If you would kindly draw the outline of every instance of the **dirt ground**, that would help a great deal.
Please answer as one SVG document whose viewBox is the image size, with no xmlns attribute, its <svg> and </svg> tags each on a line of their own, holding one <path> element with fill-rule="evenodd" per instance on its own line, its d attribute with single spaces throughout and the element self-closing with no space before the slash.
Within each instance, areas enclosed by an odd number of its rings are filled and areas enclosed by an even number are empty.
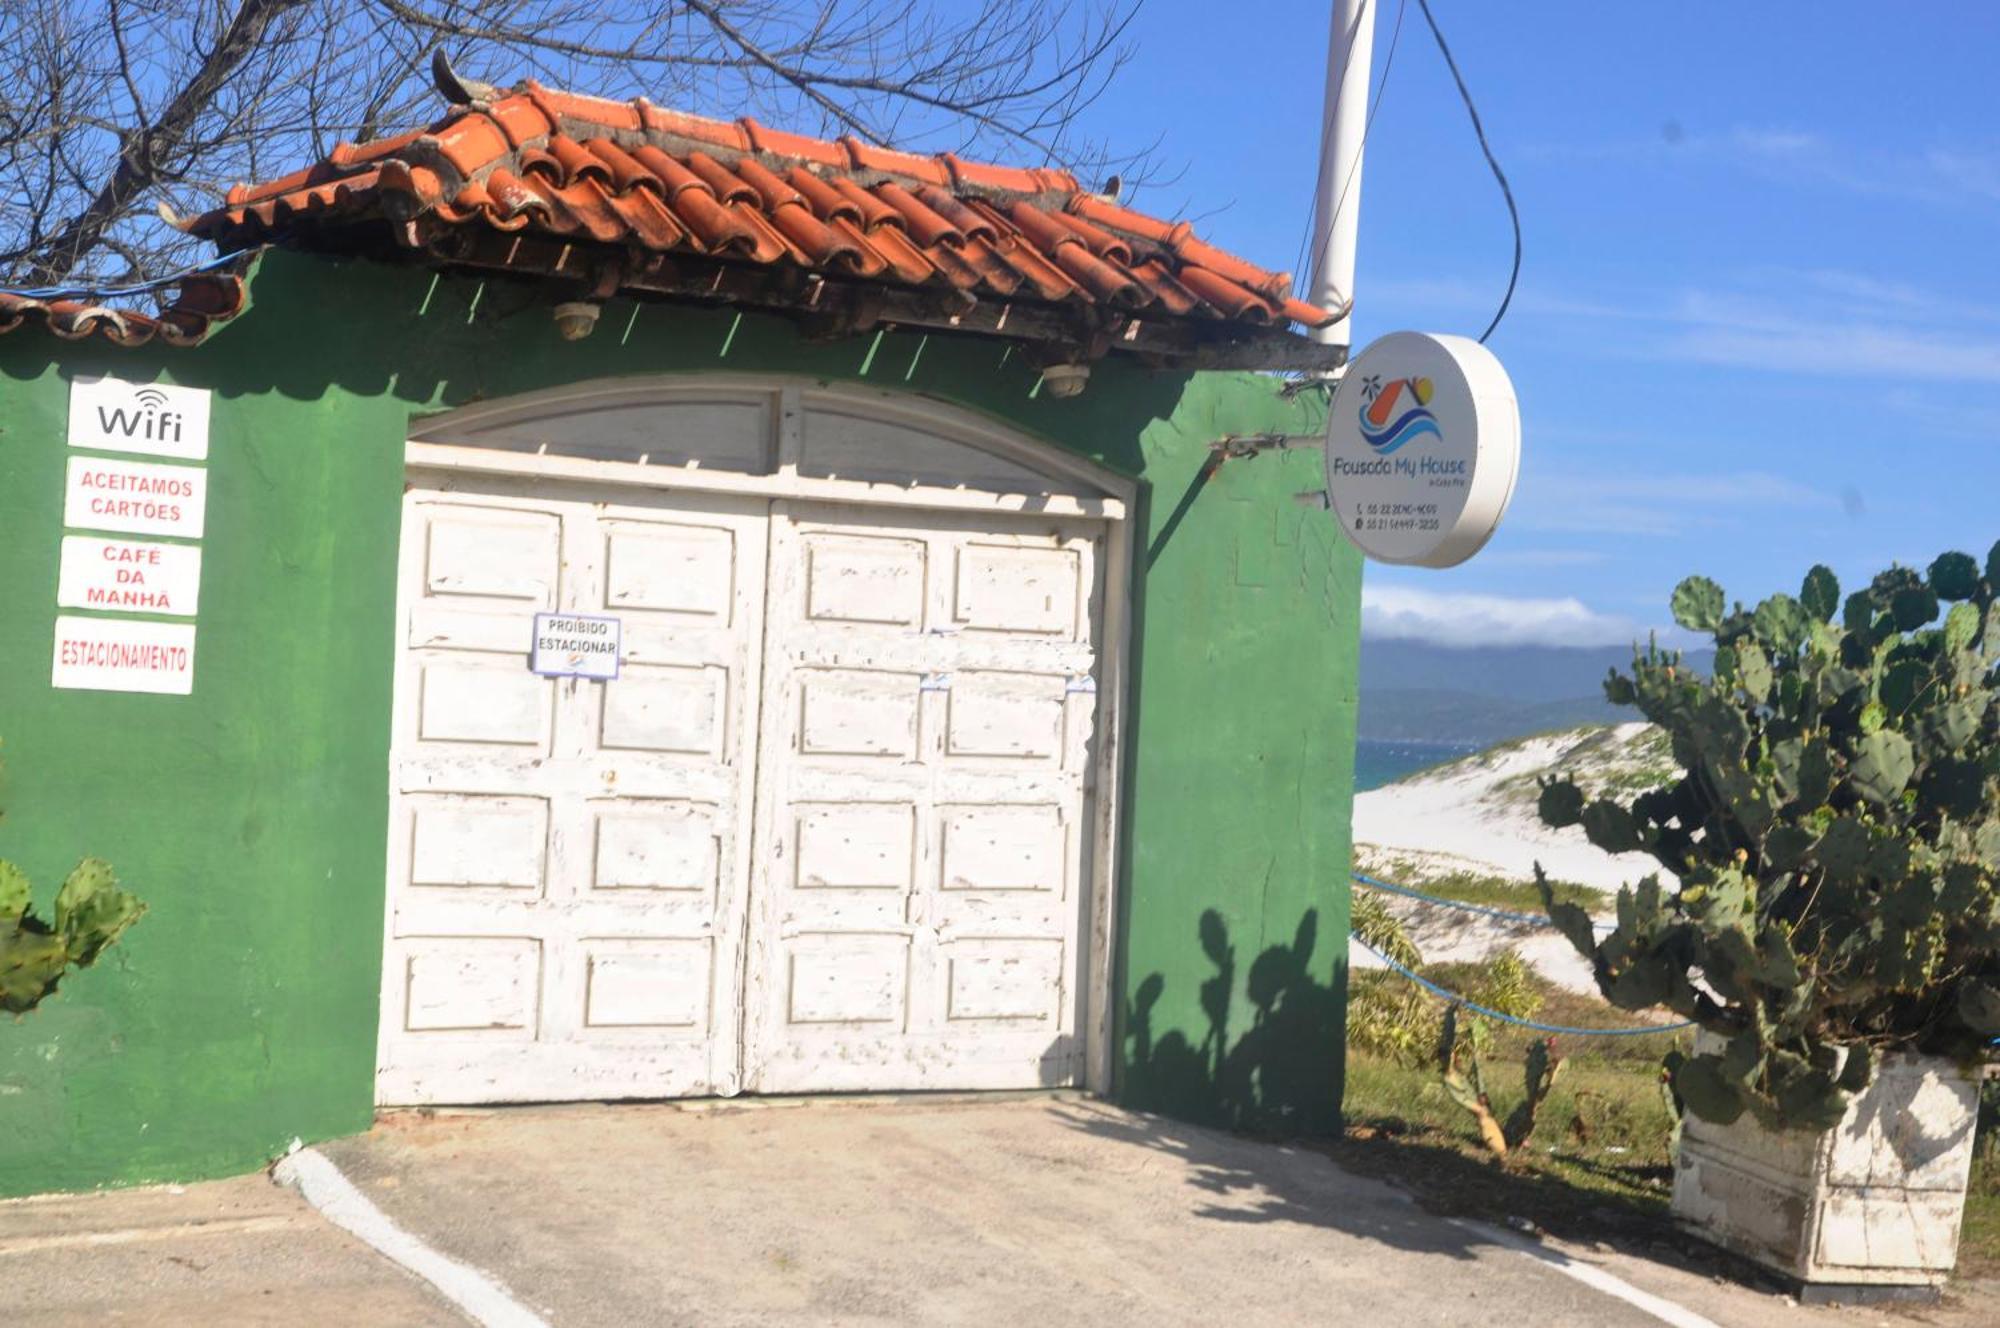
<svg viewBox="0 0 2000 1328">
<path fill-rule="evenodd" d="M 203 1184 L 0 1201 L 0 1323 L 19 1328 L 95 1328 L 107 1324 L 251 1326 L 255 1328 L 299 1328 L 303 1325 L 366 1324 L 373 1328 L 441 1328 L 466 1322 L 456 1310 L 428 1287 L 329 1224 L 295 1195 L 259 1174 Z"/>
</svg>

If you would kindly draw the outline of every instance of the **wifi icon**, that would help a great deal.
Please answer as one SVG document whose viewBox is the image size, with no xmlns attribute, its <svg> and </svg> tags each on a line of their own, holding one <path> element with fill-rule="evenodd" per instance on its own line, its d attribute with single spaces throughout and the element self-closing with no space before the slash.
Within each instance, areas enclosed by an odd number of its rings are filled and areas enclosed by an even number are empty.
<svg viewBox="0 0 2000 1328">
<path fill-rule="evenodd" d="M 208 453 L 209 392 L 195 388 L 125 381 L 109 377 L 86 379 L 79 377 L 72 384 L 69 436 L 70 446 L 117 451 L 129 451 L 200 460 Z"/>
</svg>

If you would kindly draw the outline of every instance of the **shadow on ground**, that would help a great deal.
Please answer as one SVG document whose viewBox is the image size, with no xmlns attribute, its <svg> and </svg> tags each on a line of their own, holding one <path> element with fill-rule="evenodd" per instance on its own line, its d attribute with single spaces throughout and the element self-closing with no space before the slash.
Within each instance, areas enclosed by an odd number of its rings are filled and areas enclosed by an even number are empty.
<svg viewBox="0 0 2000 1328">
<path fill-rule="evenodd" d="M 1209 1197 L 1190 1210 L 1194 1217 L 1235 1224 L 1285 1223 L 1324 1228 L 1412 1252 L 1469 1260 L 1492 1243 L 1474 1230 L 1442 1222 L 1392 1187 L 1339 1169 L 1318 1149 L 1292 1145 L 1272 1145 L 1204 1127 L 1078 1102 L 1052 1109 L 1068 1126 L 1097 1138 L 1167 1153 L 1187 1170 L 1189 1184 Z"/>
</svg>

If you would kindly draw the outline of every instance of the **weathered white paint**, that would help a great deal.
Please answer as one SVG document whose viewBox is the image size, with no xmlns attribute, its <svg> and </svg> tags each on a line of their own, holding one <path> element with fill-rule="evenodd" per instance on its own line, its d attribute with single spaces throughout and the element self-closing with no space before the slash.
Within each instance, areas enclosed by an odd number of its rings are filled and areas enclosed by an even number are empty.
<svg viewBox="0 0 2000 1328">
<path fill-rule="evenodd" d="M 1078 1083 L 1083 1070 L 1078 997 L 1088 884 L 1086 795 L 1092 767 L 1101 526 L 1093 522 L 909 512 L 778 502 L 773 518 L 767 625 L 765 728 L 759 747 L 759 843 L 753 874 L 745 1037 L 745 1087 L 764 1092 L 1053 1086 Z"/>
<path fill-rule="evenodd" d="M 1942 1282 L 1954 1265 L 1973 1149 L 1977 1102 L 1977 1081 L 1949 1061 L 1894 1052 L 1879 1058 L 1873 1084 L 1854 1099 L 1839 1127 L 1821 1134 L 1767 1131 L 1748 1116 L 1722 1127 L 1689 1115 L 1684 1122 L 1675 1175 L 1672 1211 L 1706 1237 L 1805 1283 L 1919 1285 Z M 1698 1049 L 1712 1049 L 1708 1034 L 1701 1034 Z"/>
<path fill-rule="evenodd" d="M 656 494 L 485 478 L 474 484 L 414 471 L 405 509 L 400 658 L 396 689 L 388 929 L 377 1096 L 385 1104 L 728 1094 L 739 1082 L 736 1028 L 758 688 L 767 503 L 733 496 Z M 623 669 L 616 681 L 543 678 L 529 671 L 527 655 L 534 613 L 600 614 L 614 607 L 622 625 Z M 655 584 L 659 569 L 633 551 L 695 548 L 701 557 L 669 562 L 677 573 L 706 583 L 666 595 Z"/>
<path fill-rule="evenodd" d="M 404 658 L 398 674 L 397 755 L 423 754 L 419 778 L 401 780 L 391 864 L 391 963 L 385 976 L 382 1101 L 459 1101 L 733 1093 L 744 1078 L 765 1091 L 1109 1084 L 1110 868 L 1115 850 L 1115 721 L 1126 632 L 1123 604 L 1130 486 L 1089 465 L 967 420 L 879 394 L 726 381 L 709 387 L 573 389 L 473 409 L 427 424 L 409 447 L 414 485 L 404 535 Z M 653 617 L 664 636 L 729 619 L 740 652 L 768 645 L 770 660 L 634 656 L 617 682 L 551 684 L 524 673 L 529 614 L 591 611 Z M 495 971 L 463 986 L 486 1026 L 410 1029 L 406 1016 L 470 1021 L 412 1001 L 406 951 L 434 946 L 439 964 L 465 963 L 465 941 L 511 941 L 472 949 Z M 700 902 L 699 935 L 581 934 L 569 914 L 631 894 Z M 616 762 L 627 751 L 734 772 L 735 786 L 675 799 L 632 787 Z M 579 868 L 568 807 L 578 783 L 600 792 Z M 463 905 L 447 926 L 416 918 L 402 901 L 445 894 Z M 579 748 L 567 716 L 579 687 L 596 697 L 596 727 Z M 886 466 L 902 483 L 801 474 L 813 455 L 824 471 Z M 688 1044 L 707 1047 L 706 1079 L 688 1069 Z M 532 1027 L 523 964 L 536 971 Z M 724 508 L 730 521 L 682 516 Z"/>
</svg>

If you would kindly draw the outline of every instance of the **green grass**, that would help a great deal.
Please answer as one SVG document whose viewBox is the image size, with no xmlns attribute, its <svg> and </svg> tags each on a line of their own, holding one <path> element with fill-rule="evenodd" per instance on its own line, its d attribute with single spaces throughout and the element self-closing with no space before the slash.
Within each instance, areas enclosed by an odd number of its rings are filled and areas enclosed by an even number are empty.
<svg viewBox="0 0 2000 1328">
<path fill-rule="evenodd" d="M 1534 882 L 1461 870 L 1443 874 L 1429 874 L 1418 862 L 1388 856 L 1378 860 L 1376 869 L 1365 873 L 1382 880 L 1449 899 L 1496 908 L 1541 915 L 1545 905 Z M 1575 903 L 1593 911 L 1603 910 L 1609 899 L 1604 893 L 1576 882 L 1551 881 L 1556 898 L 1562 902 Z"/>
<path fill-rule="evenodd" d="M 1977 1149 L 1962 1228 L 1959 1269 L 1962 1276 L 1970 1270 L 1984 1270 L 1988 1276 L 2000 1276 L 2000 1080 L 1986 1080 L 1982 1086 L 1979 1145 Z"/>
<path fill-rule="evenodd" d="M 1328 1149 L 1344 1167 L 1402 1184 L 1431 1210 L 1495 1222 L 1525 1220 L 1565 1238 L 1583 1241 L 1630 1239 L 1671 1245 L 1693 1259 L 1722 1258 L 1672 1226 L 1669 1214 L 1674 1122 L 1660 1091 L 1660 1061 L 1677 1034 L 1615 1038 L 1556 1038 L 1565 1065 L 1528 1144 L 1502 1163 L 1480 1144 L 1471 1116 L 1445 1096 L 1434 1064 L 1349 1049 L 1346 1088 L 1347 1133 Z M 1957 1275 L 1961 1279 L 2000 1276 L 2000 1143 L 1988 1143 L 1977 1156 L 1965 1213 Z M 1504 1117 L 1520 1099 L 1523 1057 L 1533 1032 L 1495 1026 L 1481 1064 L 1495 1111 Z M 1625 1026 L 1637 1020 L 1599 1000 L 1539 982 L 1541 1022 L 1582 1027 Z M 1459 991 L 1477 983 L 1479 965 L 1435 965 L 1422 970 L 1435 981 Z M 1385 974 L 1356 973 L 1354 986 L 1401 980 Z M 2000 1129 L 2000 1108 L 1983 1123 L 1990 1133 Z M 2000 1084 L 1988 1089 L 2000 1104 Z"/>
<path fill-rule="evenodd" d="M 1968 1192 L 1962 1229 L 1958 1271 L 1961 1276 L 1979 1275 L 2000 1276 L 2000 1157 L 1989 1150 L 1975 1164 L 1971 1186 Z"/>
<path fill-rule="evenodd" d="M 1432 1210 L 1499 1223 L 1524 1220 L 1562 1236 L 1593 1241 L 1622 1230 L 1634 1234 L 1669 1229 L 1672 1121 L 1657 1089 L 1658 1050 L 1649 1065 L 1631 1055 L 1571 1054 L 1528 1142 L 1502 1164 L 1480 1144 L 1470 1115 L 1446 1098 L 1434 1067 L 1415 1068 L 1383 1057 L 1354 1052 L 1349 1056 L 1346 1093 L 1348 1132 L 1333 1150 L 1342 1165 L 1403 1184 Z M 1503 1116 L 1520 1100 L 1522 1057 L 1527 1039 L 1502 1034 L 1481 1060 L 1494 1111 Z"/>
<path fill-rule="evenodd" d="M 1528 1144 L 1502 1163 L 1481 1144 L 1471 1116 L 1445 1096 L 1434 1061 L 1442 1007 L 1393 973 L 1359 971 L 1350 975 L 1350 1027 L 1345 1106 L 1348 1130 L 1326 1149 L 1348 1169 L 1396 1182 L 1433 1211 L 1497 1222 L 1527 1222 L 1578 1242 L 1630 1240 L 1640 1247 L 1667 1246 L 1691 1262 L 1737 1278 L 1758 1274 L 1675 1227 L 1669 1215 L 1675 1123 L 1660 1090 L 1661 1058 L 1683 1033 L 1610 1038 L 1558 1037 L 1555 1049 L 1566 1061 Z M 1988 1082 L 1963 1222 L 1956 1276 L 1962 1281 L 2000 1277 L 2000 1082 Z M 1520 912 L 1541 913 L 1544 907 L 1534 884 L 1464 871 L 1440 874 L 1418 862 L 1385 854 L 1372 861 L 1370 875 L 1447 898 Z M 1546 1024 L 1581 1027 L 1621 1027 L 1644 1021 L 1593 996 L 1570 992 L 1531 975 L 1533 1017 Z M 1481 1063 L 1495 1113 L 1504 1118 L 1520 1099 L 1523 1059 L 1535 1032 L 1493 1025 Z M 1453 992 L 1476 995 L 1493 979 L 1490 962 L 1419 965 L 1424 976 Z M 1573 882 L 1555 882 L 1556 897 L 1601 911 L 1605 895 Z"/>
</svg>

